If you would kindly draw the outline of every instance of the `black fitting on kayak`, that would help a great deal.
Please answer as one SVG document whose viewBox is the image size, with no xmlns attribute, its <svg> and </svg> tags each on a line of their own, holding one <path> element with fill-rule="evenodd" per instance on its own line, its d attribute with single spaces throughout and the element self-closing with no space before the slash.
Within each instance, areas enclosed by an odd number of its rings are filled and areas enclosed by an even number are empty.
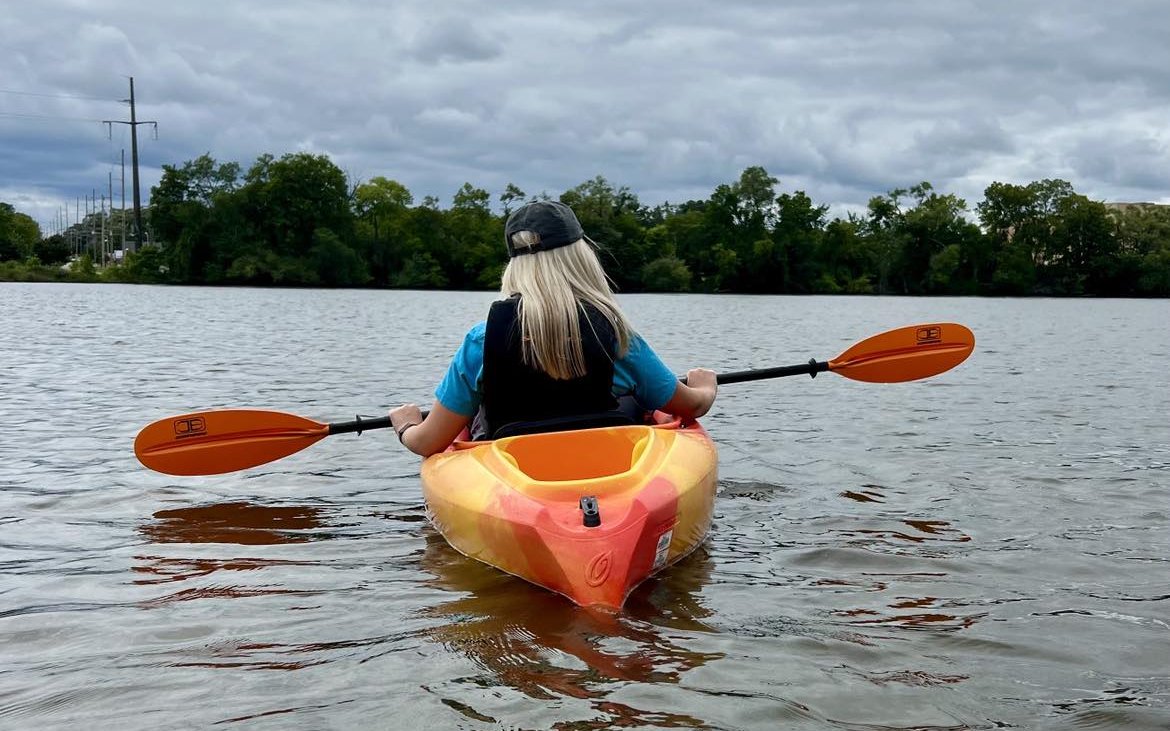
<svg viewBox="0 0 1170 731">
<path fill-rule="evenodd" d="M 586 496 L 579 499 L 580 508 L 583 512 L 583 525 L 586 527 L 595 527 L 600 526 L 601 522 L 599 508 L 596 497 L 592 496 Z"/>
<path fill-rule="evenodd" d="M 811 358 L 808 362 L 810 370 L 809 371 L 811 378 L 815 378 L 819 371 L 818 364 L 815 358 Z"/>
</svg>

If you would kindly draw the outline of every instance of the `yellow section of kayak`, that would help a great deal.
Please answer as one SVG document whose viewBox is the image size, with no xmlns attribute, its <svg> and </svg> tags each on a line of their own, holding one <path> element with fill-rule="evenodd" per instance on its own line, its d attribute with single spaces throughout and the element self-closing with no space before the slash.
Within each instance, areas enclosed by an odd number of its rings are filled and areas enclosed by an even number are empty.
<svg viewBox="0 0 1170 731">
<path fill-rule="evenodd" d="M 624 426 L 519 436 L 484 442 L 458 442 L 447 451 L 424 460 L 421 475 L 429 519 L 451 545 L 466 555 L 561 594 L 581 605 L 620 608 L 629 592 L 644 579 L 693 551 L 705 539 L 711 523 L 717 476 L 717 449 L 698 423 L 683 426 L 660 413 L 654 426 Z M 601 523 L 594 527 L 585 526 L 582 497 L 596 498 Z"/>
</svg>

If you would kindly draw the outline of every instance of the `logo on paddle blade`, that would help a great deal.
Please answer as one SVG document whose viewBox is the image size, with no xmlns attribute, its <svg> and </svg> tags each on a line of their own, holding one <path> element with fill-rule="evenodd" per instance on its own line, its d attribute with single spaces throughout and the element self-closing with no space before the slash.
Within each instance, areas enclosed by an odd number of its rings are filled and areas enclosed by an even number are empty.
<svg viewBox="0 0 1170 731">
<path fill-rule="evenodd" d="M 188 417 L 174 420 L 173 425 L 176 437 L 180 439 L 207 435 L 206 424 L 204 417 Z"/>
<path fill-rule="evenodd" d="M 941 343 L 942 339 L 941 327 L 935 326 L 917 328 L 916 339 L 918 345 L 928 345 Z"/>
</svg>

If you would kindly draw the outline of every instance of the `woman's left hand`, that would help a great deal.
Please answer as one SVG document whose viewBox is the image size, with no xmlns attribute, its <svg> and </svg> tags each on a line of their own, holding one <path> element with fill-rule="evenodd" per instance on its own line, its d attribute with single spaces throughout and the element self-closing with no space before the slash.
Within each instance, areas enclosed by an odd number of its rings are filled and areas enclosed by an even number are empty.
<svg viewBox="0 0 1170 731">
<path fill-rule="evenodd" d="M 454 441 L 469 423 L 472 418 L 451 411 L 437 401 L 425 416 L 416 404 L 407 404 L 397 407 L 389 412 L 391 422 L 403 445 L 411 451 L 424 457 L 443 451 Z"/>
</svg>

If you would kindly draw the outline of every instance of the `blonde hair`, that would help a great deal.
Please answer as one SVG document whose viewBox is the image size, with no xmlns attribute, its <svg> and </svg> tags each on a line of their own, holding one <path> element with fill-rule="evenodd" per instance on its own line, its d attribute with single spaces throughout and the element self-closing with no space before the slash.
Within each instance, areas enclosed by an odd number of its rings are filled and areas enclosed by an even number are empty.
<svg viewBox="0 0 1170 731">
<path fill-rule="evenodd" d="M 530 231 L 520 231 L 512 235 L 511 245 L 518 254 L 510 260 L 502 275 L 501 294 L 505 299 L 519 293 L 518 316 L 522 341 L 521 349 L 523 362 L 544 372 L 553 378 L 561 380 L 584 376 L 586 372 L 579 316 L 586 304 L 591 305 L 610 323 L 617 338 L 617 355 L 622 357 L 627 351 L 634 330 L 621 311 L 606 275 L 593 249 L 585 239 L 558 248 L 519 255 L 525 249 L 539 242 L 539 235 Z"/>
</svg>

